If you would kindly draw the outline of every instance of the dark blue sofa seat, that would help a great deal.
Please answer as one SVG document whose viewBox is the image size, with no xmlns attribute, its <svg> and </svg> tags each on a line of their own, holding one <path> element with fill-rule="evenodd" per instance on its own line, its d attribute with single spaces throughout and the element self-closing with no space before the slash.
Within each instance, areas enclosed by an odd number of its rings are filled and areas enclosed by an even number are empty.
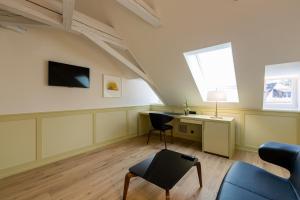
<svg viewBox="0 0 300 200">
<path fill-rule="evenodd" d="M 300 146 L 272 142 L 264 144 L 260 147 L 259 152 L 260 157 L 264 160 L 283 167 L 289 170 L 291 174 L 289 179 L 282 178 L 266 171 L 265 170 L 244 162 L 235 162 L 230 169 L 224 179 L 220 187 L 217 198 L 219 200 L 299 200 L 300 188 Z"/>
</svg>

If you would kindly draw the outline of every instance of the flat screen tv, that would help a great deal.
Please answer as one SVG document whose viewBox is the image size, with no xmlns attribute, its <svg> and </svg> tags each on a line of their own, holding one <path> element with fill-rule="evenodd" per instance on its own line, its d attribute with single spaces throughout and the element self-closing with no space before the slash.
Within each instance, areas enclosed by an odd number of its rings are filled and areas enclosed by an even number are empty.
<svg viewBox="0 0 300 200">
<path fill-rule="evenodd" d="M 90 87 L 90 83 L 89 68 L 81 67 L 67 64 L 50 61 L 48 63 L 48 85 L 51 86 L 60 86 L 71 87 L 88 88 Z"/>
</svg>

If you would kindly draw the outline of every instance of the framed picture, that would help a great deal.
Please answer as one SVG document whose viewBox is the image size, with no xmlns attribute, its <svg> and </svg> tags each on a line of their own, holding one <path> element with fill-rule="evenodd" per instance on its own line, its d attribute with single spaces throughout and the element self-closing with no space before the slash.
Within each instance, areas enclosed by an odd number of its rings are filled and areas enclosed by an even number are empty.
<svg viewBox="0 0 300 200">
<path fill-rule="evenodd" d="M 106 97 L 121 97 L 122 91 L 122 79 L 119 77 L 107 75 L 103 75 L 103 96 Z"/>
</svg>

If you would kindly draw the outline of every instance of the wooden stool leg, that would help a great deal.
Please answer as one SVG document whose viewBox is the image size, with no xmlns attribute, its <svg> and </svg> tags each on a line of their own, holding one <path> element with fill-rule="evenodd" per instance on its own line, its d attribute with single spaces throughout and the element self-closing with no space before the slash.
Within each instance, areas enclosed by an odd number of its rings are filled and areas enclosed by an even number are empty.
<svg viewBox="0 0 300 200">
<path fill-rule="evenodd" d="M 153 130 L 149 130 L 147 142 L 148 145 L 150 138 L 152 131 Z"/>
<path fill-rule="evenodd" d="M 169 190 L 166 189 L 166 200 L 170 200 L 170 195 Z"/>
<path fill-rule="evenodd" d="M 199 162 L 198 161 L 195 165 L 197 168 L 198 175 L 200 187 L 202 187 L 203 186 L 202 181 L 202 176 L 201 167 L 201 163 Z"/>
<path fill-rule="evenodd" d="M 125 177 L 124 185 L 123 196 L 123 200 L 126 200 L 127 196 L 128 189 L 130 181 L 130 178 L 135 177 L 135 175 L 129 172 L 128 172 Z"/>
<path fill-rule="evenodd" d="M 163 131 L 164 137 L 165 149 L 167 149 L 166 139 L 166 135 L 165 131 Z"/>
</svg>

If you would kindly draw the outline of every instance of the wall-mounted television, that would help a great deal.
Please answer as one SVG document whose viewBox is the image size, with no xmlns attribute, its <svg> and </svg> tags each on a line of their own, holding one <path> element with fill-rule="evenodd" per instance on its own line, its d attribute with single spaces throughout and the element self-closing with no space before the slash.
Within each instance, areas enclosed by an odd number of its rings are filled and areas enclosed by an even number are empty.
<svg viewBox="0 0 300 200">
<path fill-rule="evenodd" d="M 90 72 L 89 68 L 76 66 L 52 61 L 48 61 L 48 85 L 51 86 L 61 86 L 70 87 L 89 88 L 90 86 Z"/>
</svg>

